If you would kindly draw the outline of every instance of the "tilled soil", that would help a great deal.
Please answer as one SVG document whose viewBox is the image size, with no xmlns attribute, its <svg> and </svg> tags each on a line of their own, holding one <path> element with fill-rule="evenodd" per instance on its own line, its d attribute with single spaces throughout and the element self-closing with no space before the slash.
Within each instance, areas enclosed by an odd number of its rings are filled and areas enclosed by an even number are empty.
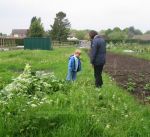
<svg viewBox="0 0 150 137">
<path fill-rule="evenodd" d="M 150 91 L 149 89 L 145 89 L 146 85 L 146 84 L 150 83 L 150 61 L 145 60 L 143 59 L 139 59 L 131 56 L 125 55 L 121 55 L 109 52 L 108 54 L 107 52 L 107 62 L 105 66 L 105 72 L 106 72 L 112 76 L 117 83 L 121 86 L 126 89 L 133 88 L 132 92 L 131 90 L 130 92 L 138 98 L 145 103 L 148 102 L 147 97 L 150 96 Z"/>
</svg>

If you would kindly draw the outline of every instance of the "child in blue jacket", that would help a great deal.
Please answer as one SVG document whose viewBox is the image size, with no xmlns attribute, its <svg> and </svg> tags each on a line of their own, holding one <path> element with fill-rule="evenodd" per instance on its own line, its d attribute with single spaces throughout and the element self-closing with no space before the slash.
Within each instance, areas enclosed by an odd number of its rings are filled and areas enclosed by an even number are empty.
<svg viewBox="0 0 150 137">
<path fill-rule="evenodd" d="M 69 59 L 68 67 L 68 71 L 67 78 L 65 78 L 69 81 L 75 81 L 76 80 L 77 72 L 81 71 L 81 62 L 79 56 L 80 58 L 81 52 L 80 50 L 76 50 L 73 56 L 72 54 Z"/>
</svg>

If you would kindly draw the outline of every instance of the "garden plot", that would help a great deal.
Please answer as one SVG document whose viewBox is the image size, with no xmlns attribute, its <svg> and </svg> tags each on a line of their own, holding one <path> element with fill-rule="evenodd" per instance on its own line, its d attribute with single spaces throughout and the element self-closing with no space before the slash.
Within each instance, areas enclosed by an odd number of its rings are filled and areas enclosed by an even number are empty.
<svg viewBox="0 0 150 137">
<path fill-rule="evenodd" d="M 0 75 L 1 79 L 0 84 L 1 85 L 0 92 L 0 137 L 43 137 L 117 137 L 150 137 L 150 112 L 149 105 L 143 105 L 136 101 L 133 96 L 126 92 L 116 85 L 112 78 L 105 74 L 103 76 L 104 80 L 104 84 L 103 88 L 99 90 L 94 88 L 93 70 L 89 62 L 89 58 L 85 52 L 82 52 L 82 72 L 79 73 L 77 81 L 72 83 L 65 82 L 66 73 L 68 58 L 75 49 L 73 48 L 58 48 L 51 51 L 42 51 L 22 50 L 1 52 L 0 57 Z M 29 64 L 24 68 L 25 64 Z"/>
<path fill-rule="evenodd" d="M 131 92 L 139 98 L 143 100 L 144 102 L 149 100 L 150 92 L 150 61 L 148 61 L 141 59 L 136 58 L 131 56 L 115 54 L 116 53 L 108 53 L 107 56 L 107 65 L 106 63 L 105 71 L 111 75 L 116 81 L 117 83 Z"/>
</svg>

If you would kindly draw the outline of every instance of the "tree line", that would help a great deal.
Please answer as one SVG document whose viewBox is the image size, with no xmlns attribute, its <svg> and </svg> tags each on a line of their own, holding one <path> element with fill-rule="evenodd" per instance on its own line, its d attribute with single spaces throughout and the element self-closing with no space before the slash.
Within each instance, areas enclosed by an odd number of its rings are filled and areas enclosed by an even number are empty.
<svg viewBox="0 0 150 137">
<path fill-rule="evenodd" d="M 44 29 L 43 25 L 41 21 L 41 18 L 37 18 L 36 16 L 31 19 L 31 21 L 28 33 L 28 37 L 42 37 L 46 36 L 46 37 L 50 36 L 52 40 L 61 41 L 66 41 L 70 33 L 70 31 L 71 25 L 69 21 L 66 17 L 66 13 L 62 12 L 59 12 L 58 14 L 57 12 L 53 25 L 50 25 L 51 29 L 52 30 L 46 31 L 44 31 Z"/>
<path fill-rule="evenodd" d="M 55 19 L 54 18 L 54 22 L 51 26 L 50 24 L 51 29 L 47 31 L 45 31 L 43 25 L 41 21 L 41 18 L 36 17 L 36 16 L 31 19 L 31 21 L 28 33 L 28 37 L 51 37 L 52 40 L 61 41 L 66 41 L 69 36 L 71 37 L 75 37 L 79 39 L 80 40 L 87 40 L 89 39 L 88 32 L 91 30 L 81 30 L 71 29 L 71 24 L 67 18 L 67 17 L 66 13 L 62 12 L 63 11 L 57 13 Z M 131 39 L 136 35 L 143 35 L 143 32 L 141 30 L 137 29 L 132 26 L 124 29 L 122 29 L 118 27 L 113 28 L 115 29 L 111 29 L 103 30 L 99 31 L 99 34 L 104 36 L 106 38 L 110 40 L 126 40 Z M 144 34 L 150 34 L 150 31 L 148 31 Z"/>
</svg>

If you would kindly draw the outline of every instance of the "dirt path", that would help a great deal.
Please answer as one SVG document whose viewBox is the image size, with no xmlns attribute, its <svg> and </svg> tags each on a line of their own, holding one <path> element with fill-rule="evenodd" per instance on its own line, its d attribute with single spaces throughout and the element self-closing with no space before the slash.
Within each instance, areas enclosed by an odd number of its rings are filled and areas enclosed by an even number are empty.
<svg viewBox="0 0 150 137">
<path fill-rule="evenodd" d="M 146 97 L 150 96 L 150 90 L 145 90 L 146 84 L 150 83 L 150 61 L 148 61 L 141 59 L 136 58 L 131 56 L 114 54 L 115 53 L 108 53 L 107 56 L 107 62 L 105 66 L 105 72 L 109 73 L 116 81 L 119 85 L 126 89 L 131 88 L 133 88 L 133 91 L 131 91 L 132 93 L 145 102 L 146 101 L 147 103 Z"/>
</svg>

